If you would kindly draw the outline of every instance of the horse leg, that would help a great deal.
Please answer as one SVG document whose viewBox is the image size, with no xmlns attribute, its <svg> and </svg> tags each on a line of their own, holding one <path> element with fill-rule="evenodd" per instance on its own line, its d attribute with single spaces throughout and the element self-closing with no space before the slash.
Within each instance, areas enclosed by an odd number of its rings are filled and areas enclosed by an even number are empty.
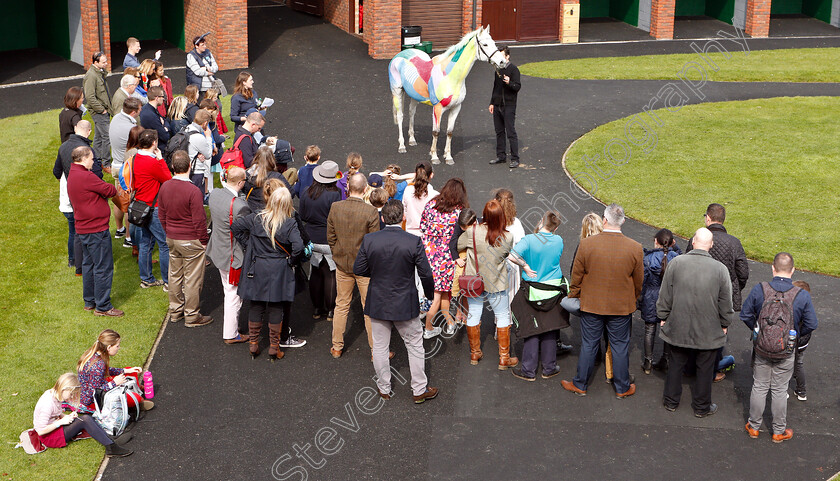
<svg viewBox="0 0 840 481">
<path fill-rule="evenodd" d="M 408 134 L 409 138 L 408 143 L 409 146 L 416 146 L 417 144 L 415 137 L 414 124 L 414 119 L 416 110 L 418 103 L 415 99 L 410 99 L 409 110 L 409 115 Z"/>
<path fill-rule="evenodd" d="M 439 159 L 437 153 L 437 145 L 438 137 L 440 129 L 440 123 L 443 112 L 443 108 L 440 104 L 436 104 L 433 108 L 433 137 L 430 152 L 431 160 L 433 164 L 440 164 Z"/>
<path fill-rule="evenodd" d="M 403 92 L 401 88 L 399 89 L 392 89 L 394 119 L 399 129 L 399 146 L 398 153 L 405 153 L 406 150 L 402 128 L 403 124 Z"/>
<path fill-rule="evenodd" d="M 447 123 L 447 137 L 444 154 L 444 159 L 449 166 L 455 163 L 451 154 L 451 144 L 454 126 L 462 105 L 459 103 L 450 108 Z"/>
</svg>

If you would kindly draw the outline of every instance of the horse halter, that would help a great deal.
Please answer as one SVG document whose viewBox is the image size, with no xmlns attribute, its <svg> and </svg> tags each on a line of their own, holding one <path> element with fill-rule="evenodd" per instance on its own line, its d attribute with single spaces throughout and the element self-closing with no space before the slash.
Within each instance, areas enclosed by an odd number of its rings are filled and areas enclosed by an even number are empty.
<svg viewBox="0 0 840 481">
<path fill-rule="evenodd" d="M 492 54 L 488 54 L 481 43 L 478 39 L 478 35 L 475 35 L 474 39 L 480 51 L 488 58 L 488 62 L 496 71 L 498 73 L 500 69 L 495 65 L 493 64 L 492 60 L 492 56 L 501 51 L 501 49 L 497 47 L 496 52 L 495 50 Z"/>
</svg>

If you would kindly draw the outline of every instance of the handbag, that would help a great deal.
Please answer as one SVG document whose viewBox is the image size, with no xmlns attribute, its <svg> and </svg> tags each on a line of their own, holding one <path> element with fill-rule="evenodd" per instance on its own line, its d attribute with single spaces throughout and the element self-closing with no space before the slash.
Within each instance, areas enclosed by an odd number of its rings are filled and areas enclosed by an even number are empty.
<svg viewBox="0 0 840 481">
<path fill-rule="evenodd" d="M 479 273 L 479 268 L 477 258 L 477 254 L 475 236 L 476 227 L 473 227 L 473 238 L 474 258 L 476 270 L 476 275 L 462 275 L 459 279 L 459 286 L 462 293 L 465 297 L 472 298 L 480 297 L 484 292 L 485 288 L 483 278 Z"/>
<path fill-rule="evenodd" d="M 131 200 L 131 194 L 128 192 L 119 188 L 117 190 L 117 194 L 111 198 L 112 203 L 123 213 L 127 213 L 129 204 Z"/>
<path fill-rule="evenodd" d="M 131 195 L 131 200 L 128 207 L 127 217 L 129 222 L 139 227 L 147 227 L 150 223 L 154 207 L 142 201 L 134 198 L 134 191 Z M 152 204 L 155 205 L 157 197 L 157 193 Z"/>
<path fill-rule="evenodd" d="M 241 275 L 242 268 L 233 268 L 232 266 L 234 259 L 234 249 L 234 238 L 231 230 L 230 232 L 231 246 L 231 255 L 229 271 L 228 282 L 234 286 L 238 286 Z M 236 199 L 234 196 L 231 201 L 229 215 L 229 224 L 232 225 L 233 219 L 233 206 Z"/>
<path fill-rule="evenodd" d="M 218 89 L 219 93 L 219 97 L 224 97 L 228 95 L 228 92 L 222 80 L 218 78 L 214 78 L 212 85 L 214 88 Z"/>
</svg>

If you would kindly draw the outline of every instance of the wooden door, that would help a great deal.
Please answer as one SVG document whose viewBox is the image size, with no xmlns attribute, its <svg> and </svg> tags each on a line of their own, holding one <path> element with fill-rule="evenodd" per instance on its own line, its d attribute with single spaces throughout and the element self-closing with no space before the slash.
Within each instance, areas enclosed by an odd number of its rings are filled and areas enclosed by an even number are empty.
<svg viewBox="0 0 840 481">
<path fill-rule="evenodd" d="M 444 49 L 458 42 L 461 38 L 462 14 L 462 0 L 402 0 L 402 26 L 422 26 L 421 37 L 423 41 L 432 41 L 434 49 Z"/>
<path fill-rule="evenodd" d="M 516 15 L 519 24 L 517 30 L 517 40 L 525 41 L 532 40 L 558 40 L 560 5 L 559 0 L 519 0 L 519 4 Z"/>
<path fill-rule="evenodd" d="M 495 41 L 508 41 L 517 40 L 518 36 L 517 6 L 519 0 L 484 0 L 482 3 L 482 26 L 490 25 L 490 33 Z"/>
</svg>

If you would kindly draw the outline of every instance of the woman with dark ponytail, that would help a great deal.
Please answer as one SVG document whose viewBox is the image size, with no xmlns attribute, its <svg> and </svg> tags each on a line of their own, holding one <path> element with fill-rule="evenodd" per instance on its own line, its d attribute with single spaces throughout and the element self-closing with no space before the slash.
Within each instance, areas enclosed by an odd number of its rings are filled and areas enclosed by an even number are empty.
<svg viewBox="0 0 840 481">
<path fill-rule="evenodd" d="M 654 237 L 654 250 L 644 249 L 644 279 L 640 302 L 641 316 L 645 324 L 644 351 L 644 357 L 642 367 L 645 374 L 650 374 L 653 364 L 652 360 L 654 343 L 656 336 L 656 329 L 659 322 L 656 315 L 656 306 L 663 277 L 669 261 L 682 253 L 676 242 L 671 231 L 667 229 L 660 229 Z M 664 368 L 667 364 L 668 345 L 663 346 L 663 356 L 656 364 L 657 369 Z"/>
</svg>

